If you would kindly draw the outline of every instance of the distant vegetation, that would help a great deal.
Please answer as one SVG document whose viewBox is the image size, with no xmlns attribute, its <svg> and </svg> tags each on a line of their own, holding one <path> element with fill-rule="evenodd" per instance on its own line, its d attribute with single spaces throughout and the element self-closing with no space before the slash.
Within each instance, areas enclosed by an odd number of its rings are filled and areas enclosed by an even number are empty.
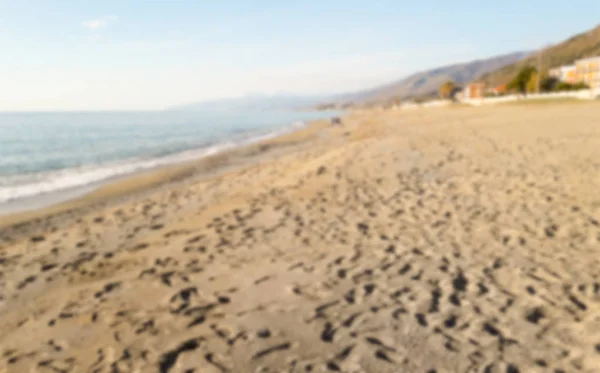
<svg viewBox="0 0 600 373">
<path fill-rule="evenodd" d="M 563 83 L 548 75 L 547 71 L 552 68 L 573 63 L 579 59 L 600 55 L 600 25 L 592 30 L 576 35 L 565 41 L 545 49 L 539 53 L 520 52 L 471 62 L 441 67 L 417 73 L 392 83 L 371 89 L 342 95 L 319 107 L 320 109 L 329 108 L 365 107 L 382 105 L 389 106 L 405 101 L 411 101 L 417 103 L 439 98 L 445 99 L 452 98 L 460 86 L 475 81 L 484 83 L 489 89 L 484 95 L 493 96 L 518 92 L 524 94 L 529 93 L 577 90 L 590 88 L 583 83 L 573 84 Z M 538 72 L 538 62 L 540 62 L 540 72 Z"/>
<path fill-rule="evenodd" d="M 583 82 L 575 83 L 576 84 L 571 84 L 564 82 L 559 82 L 555 88 L 554 91 L 567 91 L 580 90 L 587 89 L 591 88 L 588 85 Z"/>
<path fill-rule="evenodd" d="M 537 85 L 537 71 L 535 67 L 530 66 L 526 66 L 521 68 L 514 78 L 508 83 L 507 88 L 508 90 L 515 91 L 520 93 L 535 92 L 535 88 L 534 85 Z"/>
<path fill-rule="evenodd" d="M 572 64 L 579 59 L 600 55 L 600 26 L 572 37 L 565 41 L 545 49 L 541 51 L 541 70 L 544 71 L 559 66 Z M 494 86 L 511 81 L 521 70 L 530 66 L 537 66 L 538 60 L 538 53 L 535 53 L 522 60 L 503 67 L 493 72 L 483 75 L 481 79 L 488 86 Z"/>
<path fill-rule="evenodd" d="M 336 107 L 341 107 L 344 103 L 353 102 L 359 107 L 367 104 L 378 105 L 384 105 L 396 101 L 414 100 L 419 101 L 439 98 L 439 86 L 446 82 L 452 81 L 459 85 L 465 84 L 487 72 L 496 70 L 501 67 L 519 60 L 529 54 L 529 52 L 518 52 L 500 56 L 495 56 L 491 58 L 446 66 L 419 72 L 385 85 L 362 91 L 346 94 L 334 100 L 329 100 L 328 103 L 334 103 Z"/>
<path fill-rule="evenodd" d="M 581 90 L 590 88 L 586 83 L 582 82 L 571 84 L 566 82 L 562 82 L 557 79 L 553 77 L 551 77 L 547 76 L 542 77 L 541 86 L 541 92 L 566 91 L 570 91 Z"/>
<path fill-rule="evenodd" d="M 527 93 L 536 93 L 538 90 L 538 73 L 536 68 L 532 66 L 525 66 L 520 69 L 512 80 L 508 83 L 507 88 L 510 91 L 524 94 Z M 545 71 L 539 78 L 539 92 L 545 92 L 568 91 L 587 89 L 590 87 L 581 81 L 581 83 L 571 84 L 565 82 L 561 82 L 557 79 L 549 76 Z"/>
<path fill-rule="evenodd" d="M 440 86 L 439 91 L 440 98 L 445 99 L 449 99 L 453 97 L 456 92 L 458 88 L 455 82 L 451 80 L 448 80 Z"/>
</svg>

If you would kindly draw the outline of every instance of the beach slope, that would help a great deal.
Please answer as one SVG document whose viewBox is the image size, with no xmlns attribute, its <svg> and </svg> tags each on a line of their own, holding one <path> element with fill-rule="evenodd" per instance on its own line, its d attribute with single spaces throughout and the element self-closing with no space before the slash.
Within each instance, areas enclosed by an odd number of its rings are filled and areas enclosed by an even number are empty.
<svg viewBox="0 0 600 373">
<path fill-rule="evenodd" d="M 4 220 L 0 243 L 0 372 L 171 372 L 548 372 L 600 372 L 600 163 L 600 105 L 594 103 L 573 105 L 515 106 L 397 111 L 369 111 L 350 113 L 339 128 L 320 125 L 249 148 L 239 153 L 252 162 L 229 157 L 208 167 L 191 166 L 170 176 L 169 182 L 138 189 L 124 183 L 129 196 L 114 200 L 119 184 L 104 192 L 112 200 L 72 202 L 70 206 Z"/>
</svg>

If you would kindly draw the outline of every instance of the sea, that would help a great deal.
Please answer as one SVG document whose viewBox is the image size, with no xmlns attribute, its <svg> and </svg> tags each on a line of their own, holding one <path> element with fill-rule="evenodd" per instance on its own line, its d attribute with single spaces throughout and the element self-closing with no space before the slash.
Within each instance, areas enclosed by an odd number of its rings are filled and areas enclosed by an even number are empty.
<svg viewBox="0 0 600 373">
<path fill-rule="evenodd" d="M 312 120 L 328 118 L 339 114 L 333 111 L 231 110 L 175 111 L 131 112 L 70 112 L 0 113 L 0 214 L 42 207 L 88 192 L 109 180 L 146 170 L 205 157 L 222 151 L 256 142 L 301 128 Z"/>
</svg>

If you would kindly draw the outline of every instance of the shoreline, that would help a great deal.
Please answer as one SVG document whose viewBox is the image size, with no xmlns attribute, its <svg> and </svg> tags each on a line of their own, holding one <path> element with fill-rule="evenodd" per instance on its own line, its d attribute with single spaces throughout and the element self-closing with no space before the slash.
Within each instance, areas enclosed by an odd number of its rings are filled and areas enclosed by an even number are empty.
<svg viewBox="0 0 600 373">
<path fill-rule="evenodd" d="M 195 162 L 199 160 L 258 143 L 290 133 L 310 125 L 311 121 L 307 122 L 301 121 L 303 125 L 298 127 L 293 124 L 284 127 L 268 130 L 257 130 L 251 133 L 220 140 L 197 148 L 186 149 L 159 157 L 135 160 L 127 159 L 110 164 L 102 164 L 95 166 L 94 170 L 107 169 L 129 166 L 133 170 L 120 172 L 116 172 L 108 177 L 82 184 L 20 197 L 0 202 L 0 217 L 42 209 L 72 200 L 87 195 L 104 186 L 132 177 L 191 162 Z"/>
<path fill-rule="evenodd" d="M 24 150 L 13 151 L 11 145 L 0 152 L 3 156 L 9 150 L 7 161 L 0 166 L 0 215 L 45 207 L 52 204 L 54 200 L 61 201 L 71 199 L 113 180 L 175 164 L 181 164 L 278 136 L 303 127 L 312 120 L 325 119 L 338 114 L 334 112 L 295 114 L 290 111 L 272 112 L 252 110 L 241 112 L 229 112 L 217 113 L 209 110 L 203 113 L 159 114 L 141 113 L 136 116 L 119 116 L 113 113 L 98 115 L 72 113 L 67 115 L 51 114 L 47 121 L 49 126 L 64 120 L 67 129 L 75 123 L 90 127 L 88 132 L 61 135 L 59 142 L 71 137 L 75 140 L 83 133 L 98 140 L 94 145 L 109 149 L 87 154 L 83 148 L 78 150 L 74 147 L 48 154 L 43 146 L 43 138 L 33 138 L 25 144 L 18 145 L 19 139 L 14 144 Z M 22 120 L 26 124 L 25 128 L 46 125 L 42 117 L 20 112 L 18 117 L 0 117 L 1 123 L 10 127 Z M 114 139 L 108 140 L 107 131 L 111 132 Z M 119 123 L 126 129 L 121 133 Z M 105 142 L 114 140 L 114 144 Z"/>
<path fill-rule="evenodd" d="M 0 242 L 4 231 L 13 228 L 23 228 L 48 219 L 61 219 L 63 215 L 70 215 L 72 219 L 96 207 L 113 205 L 154 191 L 160 188 L 187 181 L 191 179 L 204 180 L 219 176 L 233 170 L 258 163 L 276 154 L 278 150 L 285 150 L 296 145 L 301 145 L 309 141 L 309 137 L 317 135 L 319 130 L 327 127 L 330 119 L 319 119 L 306 122 L 303 127 L 295 128 L 290 126 L 275 130 L 272 135 L 268 134 L 257 135 L 258 139 L 196 158 L 156 166 L 149 169 L 140 170 L 82 186 L 25 198 L 7 203 L 7 205 L 15 204 L 21 206 L 0 214 Z M 38 205 L 32 208 L 27 207 L 31 200 L 37 200 Z M 22 234 L 29 234 L 30 229 L 26 229 Z"/>
<path fill-rule="evenodd" d="M 558 106 L 546 107 L 482 107 L 474 109 L 439 109 L 408 113 L 389 111 L 351 112 L 338 127 L 321 120 L 299 131 L 221 155 L 110 184 L 49 217 L 37 211 L 25 223 L 4 230 L 0 242 L 0 372 L 40 371 L 199 372 L 426 372 L 453 367 L 458 371 L 538 372 L 541 362 L 553 371 L 595 372 L 600 364 L 596 315 L 600 310 L 598 243 L 600 239 L 600 200 L 595 192 L 600 186 L 596 160 L 600 157 L 600 113 L 595 106 Z"/>
</svg>

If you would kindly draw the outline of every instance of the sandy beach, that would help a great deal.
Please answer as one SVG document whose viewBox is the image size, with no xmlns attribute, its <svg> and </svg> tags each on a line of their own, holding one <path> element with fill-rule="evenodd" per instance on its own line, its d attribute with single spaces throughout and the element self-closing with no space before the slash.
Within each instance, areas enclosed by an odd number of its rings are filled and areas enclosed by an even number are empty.
<svg viewBox="0 0 600 373">
<path fill-rule="evenodd" d="M 79 373 L 174 372 L 379 372 L 384 373 L 503 372 L 600 372 L 600 103 L 445 108 L 410 111 L 361 111 L 347 114 L 342 126 L 332 127 L 322 120 L 300 131 L 227 153 L 122 180 L 82 198 L 39 211 L 0 217 L 0 372 Z"/>
</svg>

